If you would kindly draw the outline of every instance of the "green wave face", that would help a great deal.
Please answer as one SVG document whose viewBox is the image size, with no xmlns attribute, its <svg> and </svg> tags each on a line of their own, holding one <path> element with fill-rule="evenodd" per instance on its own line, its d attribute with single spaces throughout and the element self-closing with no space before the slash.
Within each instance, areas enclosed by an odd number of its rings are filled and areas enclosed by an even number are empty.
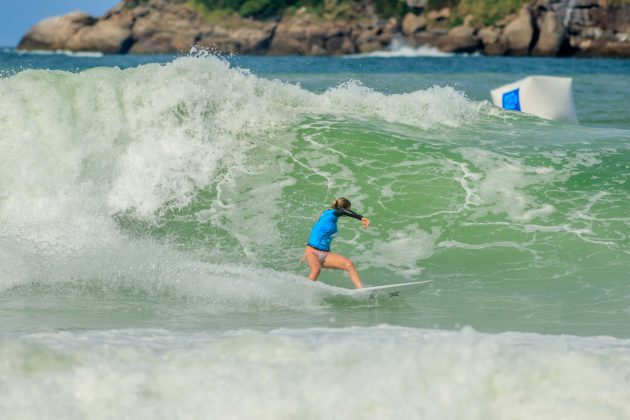
<svg viewBox="0 0 630 420">
<path fill-rule="evenodd" d="M 338 195 L 352 198 L 354 208 L 372 219 L 373 227 L 365 231 L 352 219 L 342 220 L 334 250 L 353 259 L 368 285 L 432 278 L 436 283 L 435 296 L 417 303 L 463 323 L 478 322 L 489 329 L 507 322 L 525 329 L 587 331 L 609 331 L 623 335 L 626 308 L 628 257 L 628 149 L 615 135 L 527 118 L 511 120 L 504 116 L 481 116 L 477 122 L 453 128 L 440 126 L 428 130 L 353 117 L 308 116 L 285 133 L 277 133 L 253 147 L 246 157 L 250 170 L 230 180 L 229 186 L 204 191 L 192 206 L 164 215 L 159 231 L 166 236 L 175 234 L 182 245 L 193 237 L 198 246 L 222 250 L 216 262 L 227 260 L 304 274 L 307 269 L 295 267 L 317 214 Z M 325 272 L 323 279 L 335 285 L 350 286 L 342 273 Z"/>
<path fill-rule="evenodd" d="M 212 58 L 183 58 L 165 65 L 147 65 L 132 69 L 96 69 L 77 73 L 28 71 L 0 80 L 0 221 L 0 260 L 7 269 L 0 280 L 3 291 L 21 297 L 36 290 L 61 295 L 81 284 L 80 296 L 100 296 L 112 312 L 125 300 L 142 301 L 146 310 L 171 314 L 171 305 L 184 305 L 186 316 L 202 308 L 213 313 L 280 311 L 330 305 L 326 301 L 302 291 L 301 282 L 307 268 L 297 265 L 316 217 L 338 196 L 349 197 L 354 209 L 372 220 L 372 227 L 364 231 L 354 219 L 341 220 L 334 250 L 353 259 L 367 285 L 434 279 L 431 291 L 408 301 L 407 306 L 378 315 L 371 321 L 424 326 L 470 324 L 477 328 L 627 335 L 627 273 L 630 268 L 629 207 L 630 137 L 627 130 L 586 128 L 498 111 L 486 103 L 472 101 L 451 87 L 436 87 L 405 94 L 386 95 L 352 82 L 318 93 L 230 68 L 224 61 Z M 342 273 L 329 271 L 320 278 L 328 284 L 350 287 Z M 332 312 L 345 317 L 347 306 L 333 303 Z"/>
</svg>

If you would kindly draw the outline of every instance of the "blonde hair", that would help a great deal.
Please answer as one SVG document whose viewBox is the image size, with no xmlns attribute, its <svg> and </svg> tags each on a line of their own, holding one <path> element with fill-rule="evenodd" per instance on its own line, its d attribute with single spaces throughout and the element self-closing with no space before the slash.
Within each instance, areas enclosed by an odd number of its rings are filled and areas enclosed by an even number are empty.
<svg viewBox="0 0 630 420">
<path fill-rule="evenodd" d="M 339 208 L 348 209 L 351 207 L 351 203 L 347 198 L 341 197 L 340 197 L 333 202 L 331 206 L 332 209 L 337 209 Z"/>
</svg>

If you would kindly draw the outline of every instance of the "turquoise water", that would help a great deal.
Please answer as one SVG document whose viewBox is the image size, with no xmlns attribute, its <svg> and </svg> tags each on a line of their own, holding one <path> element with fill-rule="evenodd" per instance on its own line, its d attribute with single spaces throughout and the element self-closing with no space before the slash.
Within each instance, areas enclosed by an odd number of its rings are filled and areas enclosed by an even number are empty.
<svg viewBox="0 0 630 420">
<path fill-rule="evenodd" d="M 325 418 L 624 418 L 630 416 L 630 290 L 629 187 L 630 161 L 630 61 L 602 60 L 463 57 L 369 58 L 104 56 L 30 55 L 7 51 L 0 53 L 0 385 L 0 409 L 16 418 L 208 418 Z M 356 210 L 371 218 L 373 226 L 365 232 L 354 220 L 342 220 L 334 250 L 352 258 L 367 286 L 430 279 L 433 284 L 406 298 L 378 301 L 334 297 L 339 288 L 352 286 L 342 273 L 324 271 L 317 283 L 306 282 L 307 267 L 298 263 L 316 215 L 339 195 L 350 197 Z M 579 126 L 499 110 L 489 103 L 489 89 L 531 74 L 573 76 Z"/>
</svg>

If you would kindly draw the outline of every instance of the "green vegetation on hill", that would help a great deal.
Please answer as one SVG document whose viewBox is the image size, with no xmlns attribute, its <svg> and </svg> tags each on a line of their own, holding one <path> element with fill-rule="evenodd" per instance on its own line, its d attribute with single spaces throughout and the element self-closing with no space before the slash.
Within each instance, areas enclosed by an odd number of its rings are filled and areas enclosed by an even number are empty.
<svg viewBox="0 0 630 420">
<path fill-rule="evenodd" d="M 506 16 L 513 13 L 517 13 L 525 4 L 529 3 L 529 0 L 459 0 L 455 10 L 457 16 L 464 17 L 469 14 L 474 16 L 477 23 L 487 26 L 492 24 Z"/>
<path fill-rule="evenodd" d="M 401 17 L 405 15 L 409 10 L 404 0 L 374 0 L 376 11 L 379 16 L 386 17 Z"/>
<path fill-rule="evenodd" d="M 451 9 L 451 25 L 463 23 L 463 18 L 468 15 L 473 15 L 475 18 L 475 23 L 486 26 L 494 24 L 497 21 L 510 14 L 517 13 L 525 4 L 529 3 L 529 0 L 428 0 L 427 5 L 427 10 L 438 10 L 447 7 Z M 630 1 L 630 0 L 616 0 L 619 1 Z"/>
<path fill-rule="evenodd" d="M 218 19 L 232 15 L 262 19 L 275 17 L 293 13 L 303 7 L 310 12 L 319 16 L 325 15 L 342 18 L 350 14 L 354 6 L 358 6 L 359 1 L 353 0 L 188 0 L 189 4 L 201 12 L 207 17 Z M 450 25 L 460 23 L 465 16 L 469 14 L 474 16 L 477 23 L 485 25 L 491 24 L 509 14 L 516 12 L 530 0 L 427 0 L 427 10 L 437 10 L 446 7 L 450 7 L 452 11 Z M 404 0 L 372 0 L 377 14 L 382 18 L 396 17 L 400 18 L 410 10 Z M 127 6 L 133 7 L 147 2 L 149 0 L 124 0 Z M 630 0 L 609 0 L 610 2 L 621 3 L 630 1 Z"/>
<path fill-rule="evenodd" d="M 282 15 L 287 12 L 291 12 L 303 7 L 315 14 L 320 16 L 326 13 L 338 16 L 344 15 L 357 1 L 349 0 L 189 0 L 197 9 L 214 14 L 219 11 L 236 13 L 243 17 L 262 18 L 268 18 Z M 409 10 L 405 2 L 401 0 L 373 0 L 377 14 L 382 17 L 401 17 Z"/>
<path fill-rule="evenodd" d="M 287 1 L 285 0 L 193 0 L 193 2 L 197 8 L 213 11 L 222 10 L 236 12 L 243 16 L 252 17 L 269 17 L 275 15 L 288 6 Z"/>
<path fill-rule="evenodd" d="M 205 11 L 217 13 L 217 11 L 221 11 L 227 14 L 232 13 L 236 13 L 243 17 L 262 18 L 267 18 L 282 15 L 286 9 L 297 6 L 304 6 L 310 9 L 318 9 L 322 8 L 324 0 L 306 0 L 302 1 L 288 0 L 189 0 L 196 8 Z"/>
</svg>

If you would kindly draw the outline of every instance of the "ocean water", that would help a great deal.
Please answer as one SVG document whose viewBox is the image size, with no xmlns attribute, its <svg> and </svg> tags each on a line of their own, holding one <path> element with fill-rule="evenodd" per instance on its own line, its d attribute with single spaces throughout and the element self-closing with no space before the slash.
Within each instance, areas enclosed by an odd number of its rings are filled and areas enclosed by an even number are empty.
<svg viewBox="0 0 630 420">
<path fill-rule="evenodd" d="M 630 173 L 630 60 L 462 57 L 360 57 L 342 58 L 211 56 L 114 56 L 20 53 L 8 49 L 0 53 L 0 417 L 8 419 L 156 418 L 371 419 L 630 419 Z M 432 285 L 399 299 L 376 300 L 335 297 L 338 290 L 352 285 L 342 272 L 324 271 L 316 284 L 306 280 L 307 267 L 298 263 L 315 218 L 334 198 L 344 195 L 374 224 L 364 231 L 355 220 L 341 220 L 334 250 L 353 259 L 366 286 L 432 279 Z M 578 126 L 500 110 L 489 103 L 489 89 L 531 74 L 573 76 Z"/>
</svg>

